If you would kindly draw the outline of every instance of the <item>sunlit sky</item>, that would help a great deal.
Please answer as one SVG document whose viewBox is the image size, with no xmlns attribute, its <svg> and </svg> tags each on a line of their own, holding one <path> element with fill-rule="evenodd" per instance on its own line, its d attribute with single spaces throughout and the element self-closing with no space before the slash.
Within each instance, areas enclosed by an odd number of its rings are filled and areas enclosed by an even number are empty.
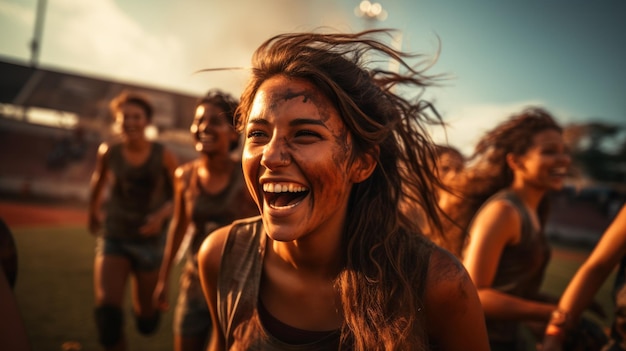
<svg viewBox="0 0 626 351">
<path fill-rule="evenodd" d="M 626 0 L 595 1 L 581 0 L 477 0 L 463 1 L 441 0 L 377 0 L 388 13 L 386 20 L 369 23 L 354 14 L 354 9 L 361 0 L 223 0 L 47 0 L 39 62 L 40 66 L 176 90 L 200 95 L 210 88 L 222 88 L 238 96 L 245 82 L 245 71 L 195 74 L 198 69 L 220 67 L 248 67 L 252 52 L 261 42 L 272 35 L 284 32 L 312 30 L 321 26 L 351 32 L 373 27 L 399 29 L 403 50 L 439 57 L 430 72 L 450 75 L 443 88 L 430 89 L 428 95 L 449 125 L 447 132 L 448 142 L 468 153 L 480 134 L 515 111 L 529 105 L 537 105 L 547 108 L 564 124 L 593 120 L 626 124 Z M 37 0 L 0 0 L 0 57 L 25 62 L 31 59 L 29 42 L 33 35 Z M 434 138 L 443 138 L 439 132 Z"/>
</svg>

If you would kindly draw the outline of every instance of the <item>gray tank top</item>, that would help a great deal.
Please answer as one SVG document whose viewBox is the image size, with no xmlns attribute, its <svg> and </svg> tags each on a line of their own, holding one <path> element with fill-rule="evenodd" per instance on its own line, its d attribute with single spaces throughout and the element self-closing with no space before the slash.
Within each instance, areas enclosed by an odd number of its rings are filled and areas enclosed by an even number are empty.
<svg viewBox="0 0 626 351">
<path fill-rule="evenodd" d="M 109 167 L 114 176 L 113 182 L 106 208 L 105 235 L 112 237 L 141 238 L 137 231 L 145 222 L 146 216 L 153 212 L 164 204 L 171 197 L 172 191 L 171 182 L 168 181 L 167 171 L 163 162 L 164 147 L 158 143 L 153 143 L 150 154 L 145 162 L 137 167 L 127 163 L 122 153 L 123 145 L 119 143 L 111 146 L 108 155 Z"/>
<path fill-rule="evenodd" d="M 519 244 L 506 246 L 501 255 L 492 286 L 495 290 L 525 299 L 534 299 L 539 291 L 551 253 L 549 245 L 542 229 L 538 230 L 533 227 L 531 216 L 522 202 L 516 194 L 507 190 L 502 190 L 491 197 L 482 205 L 481 210 L 489 202 L 500 200 L 505 200 L 515 207 L 521 217 L 521 238 Z M 490 340 L 501 342 L 512 342 L 518 340 L 520 323 L 517 321 L 495 320 L 487 318 L 486 323 Z"/>
<path fill-rule="evenodd" d="M 214 194 L 210 194 L 203 190 L 198 177 L 198 171 L 199 163 L 195 161 L 185 166 L 189 169 L 187 178 L 184 185 L 184 199 L 189 212 L 193 229 L 192 237 L 188 253 L 191 257 L 195 257 L 203 241 L 207 235 L 219 227 L 227 225 L 240 218 L 248 217 L 250 213 L 242 213 L 241 207 L 243 208 L 241 201 L 248 201 L 252 203 L 251 198 L 241 195 L 248 191 L 245 185 L 241 164 L 237 163 L 232 173 L 230 181 L 225 188 L 218 193 Z"/>
<path fill-rule="evenodd" d="M 217 308 L 220 327 L 225 338 L 227 350 L 276 351 L 316 351 L 337 350 L 339 345 L 339 332 L 331 334 L 312 343 L 296 345 L 286 343 L 269 334 L 264 328 L 259 317 L 258 306 L 259 287 L 261 279 L 266 241 L 266 234 L 263 228 L 261 216 L 235 221 L 225 244 L 223 252 L 217 290 Z"/>
</svg>

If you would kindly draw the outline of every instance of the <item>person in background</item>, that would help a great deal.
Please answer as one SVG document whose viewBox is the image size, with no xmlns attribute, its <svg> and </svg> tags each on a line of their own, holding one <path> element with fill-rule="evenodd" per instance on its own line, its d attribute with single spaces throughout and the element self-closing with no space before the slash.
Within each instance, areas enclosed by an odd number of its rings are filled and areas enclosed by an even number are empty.
<svg viewBox="0 0 626 351">
<path fill-rule="evenodd" d="M 201 283 L 213 317 L 213 334 L 209 350 L 429 350 L 489 350 L 483 315 L 475 288 L 460 262 L 448 252 L 436 246 L 421 234 L 418 224 L 399 210 L 400 201 L 417 201 L 429 216 L 435 217 L 436 199 L 431 185 L 437 178 L 428 163 L 434 156 L 434 146 L 424 128 L 428 104 L 421 100 L 409 100 L 394 93 L 396 87 L 407 86 L 422 90 L 431 79 L 405 62 L 407 54 L 394 50 L 376 36 L 386 32 L 373 30 L 354 34 L 328 33 L 302 33 L 278 35 L 264 42 L 254 53 L 251 79 L 242 95 L 237 124 L 245 137 L 242 158 L 242 167 L 247 187 L 258 206 L 261 216 L 237 221 L 214 232 L 204 242 L 198 255 Z M 405 68 L 403 75 L 368 65 L 367 60 L 375 56 L 390 58 Z"/>
<path fill-rule="evenodd" d="M 455 181 L 465 168 L 465 156 L 455 147 L 444 145 L 437 145 L 435 149 L 435 168 L 442 184 L 437 193 L 438 205 L 441 211 L 440 218 L 442 225 L 440 233 L 428 231 L 428 235 L 435 243 L 451 252 L 460 259 L 462 258 L 462 251 L 465 244 L 466 238 L 464 230 L 458 225 L 455 219 L 449 216 L 459 204 L 462 200 L 459 194 L 454 188 Z"/>
<path fill-rule="evenodd" d="M 236 219 L 258 215 L 258 210 L 245 185 L 239 155 L 235 158 L 232 152 L 238 147 L 239 136 L 233 124 L 238 101 L 229 94 L 218 90 L 211 90 L 196 104 L 195 117 L 190 129 L 195 143 L 195 149 L 201 154 L 198 158 L 179 167 L 175 174 L 174 213 L 170 224 L 164 257 L 154 298 L 159 310 L 166 310 L 169 306 L 167 295 L 171 268 L 183 241 L 189 241 L 189 247 L 186 253 L 186 261 L 180 281 L 180 288 L 174 316 L 174 349 L 178 351 L 205 350 L 211 331 L 211 316 L 203 294 L 198 275 L 197 253 L 203 241 L 214 229 L 229 224 Z"/>
<path fill-rule="evenodd" d="M 463 253 L 463 263 L 477 288 L 484 311 L 492 351 L 505 350 L 509 351 L 524 350 L 524 340 L 521 327 L 524 322 L 546 323 L 557 306 L 539 291 L 550 256 L 550 249 L 543 230 L 547 215 L 547 192 L 562 188 L 570 163 L 570 158 L 563 140 L 561 128 L 548 111 L 540 108 L 528 108 L 512 116 L 489 131 L 480 139 L 466 169 L 455 185 L 463 199 L 452 218 L 461 218 L 460 225 L 468 230 L 468 242 Z"/>
<path fill-rule="evenodd" d="M 152 299 L 163 254 L 167 224 L 172 212 L 172 181 L 177 162 L 175 155 L 159 143 L 148 140 L 145 135 L 145 129 L 151 121 L 153 110 L 152 106 L 144 96 L 124 91 L 110 103 L 111 111 L 121 129 L 121 141 L 103 142 L 98 149 L 96 165 L 91 179 L 88 224 L 90 233 L 97 236 L 94 266 L 95 317 L 99 341 L 106 350 L 126 350 L 126 343 L 123 331 L 123 314 L 122 307 L 127 281 L 131 279 L 133 308 L 137 329 L 143 334 L 151 334 L 158 328 L 159 312 L 153 304 Z M 110 184 L 106 207 L 103 207 L 104 189 Z"/>
<path fill-rule="evenodd" d="M 558 303 L 558 308 L 553 311 L 548 325 L 546 329 L 542 351 L 560 351 L 566 349 L 567 337 L 576 327 L 585 308 L 591 304 L 593 298 L 600 287 L 626 254 L 626 205 L 622 205 L 621 209 L 604 233 L 590 255 L 578 270 L 564 291 Z M 617 288 L 615 318 L 611 339 L 606 347 L 606 351 L 626 350 L 625 336 L 626 332 L 626 286 L 622 284 Z M 617 280 L 622 280 L 618 275 Z"/>
</svg>

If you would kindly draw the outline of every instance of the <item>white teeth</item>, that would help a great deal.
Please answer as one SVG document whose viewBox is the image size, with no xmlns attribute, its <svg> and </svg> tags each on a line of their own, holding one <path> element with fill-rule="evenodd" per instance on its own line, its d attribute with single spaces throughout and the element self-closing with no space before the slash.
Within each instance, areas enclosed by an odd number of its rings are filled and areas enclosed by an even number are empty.
<svg viewBox="0 0 626 351">
<path fill-rule="evenodd" d="M 300 204 L 300 202 L 298 202 L 293 204 L 285 206 L 275 206 L 270 204 L 269 206 L 274 209 L 279 209 L 279 210 L 292 208 Z"/>
<path fill-rule="evenodd" d="M 265 183 L 267 184 L 263 184 L 263 191 L 272 193 L 293 192 L 302 192 L 307 190 L 307 188 L 293 183 L 286 184 L 274 183 Z"/>
</svg>

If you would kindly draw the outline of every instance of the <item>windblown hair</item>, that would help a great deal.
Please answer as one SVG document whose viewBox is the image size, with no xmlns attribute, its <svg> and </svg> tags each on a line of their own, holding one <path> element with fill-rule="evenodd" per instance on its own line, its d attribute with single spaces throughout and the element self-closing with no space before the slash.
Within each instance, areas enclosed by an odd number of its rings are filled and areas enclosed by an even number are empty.
<svg viewBox="0 0 626 351">
<path fill-rule="evenodd" d="M 459 218 L 466 233 L 471 220 L 482 204 L 490 197 L 500 190 L 510 186 L 513 180 L 513 173 L 506 160 L 508 154 L 519 156 L 527 152 L 532 144 L 534 135 L 546 130 L 555 130 L 562 133 L 562 129 L 557 123 L 549 112 L 544 109 L 536 107 L 529 107 L 514 115 L 485 134 L 478 142 L 457 188 L 462 192 L 464 200 L 459 206 L 455 218 Z M 544 197 L 538 209 L 538 213 L 541 224 L 544 225 L 547 217 L 547 197 Z"/>
<path fill-rule="evenodd" d="M 358 350 L 426 349 L 428 342 L 424 323 L 422 298 L 432 244 L 421 235 L 414 219 L 410 218 L 399 210 L 401 200 L 415 203 L 426 212 L 426 216 L 437 221 L 437 209 L 434 186 L 438 181 L 429 165 L 434 158 L 434 145 L 425 129 L 427 123 L 442 123 L 440 119 L 429 103 L 420 99 L 423 88 L 436 83 L 438 76 L 426 76 L 425 70 L 409 65 L 406 60 L 420 56 L 397 51 L 375 38 L 379 34 L 388 34 L 388 30 L 372 30 L 354 34 L 327 34 L 307 33 L 278 35 L 263 43 L 253 55 L 251 80 L 242 94 L 238 124 L 239 128 L 243 129 L 256 93 L 262 83 L 273 76 L 282 75 L 291 78 L 305 79 L 315 85 L 334 104 L 353 139 L 354 147 L 351 162 L 368 152 L 378 163 L 372 175 L 364 182 L 354 185 L 350 197 L 347 221 L 342 240 L 345 255 L 344 268 L 335 281 L 341 295 L 344 320 L 341 341 L 342 348 Z M 376 56 L 398 63 L 402 73 L 375 68 Z M 413 102 L 395 93 L 397 87 L 409 87 L 419 91 Z"/>
<path fill-rule="evenodd" d="M 113 116 L 121 109 L 124 104 L 133 104 L 138 106 L 143 109 L 148 121 L 152 121 L 153 113 L 154 109 L 148 98 L 138 93 L 126 91 L 123 91 L 111 101 L 109 107 L 111 112 Z"/>
<path fill-rule="evenodd" d="M 215 106 L 222 110 L 225 115 L 227 121 L 234 127 L 235 123 L 236 112 L 240 102 L 230 94 L 219 89 L 210 89 L 204 96 L 200 98 L 196 104 L 196 108 L 201 105 L 208 104 Z M 237 148 L 239 144 L 239 139 L 230 144 L 231 151 Z M 194 118 L 191 129 L 192 129 L 192 134 L 195 134 L 194 128 L 197 122 Z"/>
</svg>

